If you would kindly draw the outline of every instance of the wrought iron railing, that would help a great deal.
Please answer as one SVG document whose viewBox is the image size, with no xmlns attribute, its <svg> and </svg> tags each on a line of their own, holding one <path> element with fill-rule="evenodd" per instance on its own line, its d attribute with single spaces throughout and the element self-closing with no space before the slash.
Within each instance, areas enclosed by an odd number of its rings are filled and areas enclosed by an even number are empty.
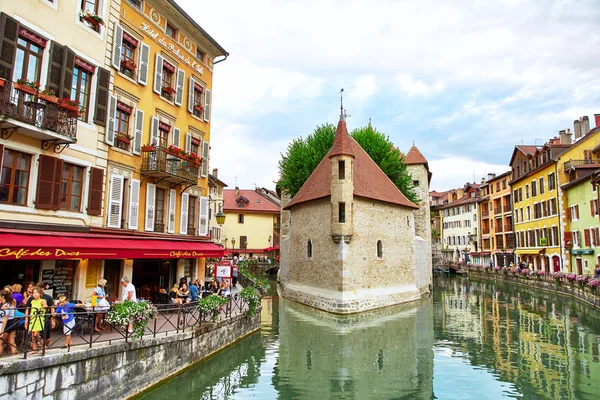
<svg viewBox="0 0 600 400">
<path fill-rule="evenodd" d="M 45 101 L 39 98 L 39 92 L 34 95 L 15 89 L 13 82 L 5 81 L 4 86 L 0 88 L 0 115 L 17 120 L 41 129 L 46 129 L 72 139 L 76 139 L 77 133 L 77 123 L 78 115 L 77 111 L 69 111 L 51 102 Z"/>
<path fill-rule="evenodd" d="M 576 166 L 587 165 L 595 165 L 600 164 L 600 160 L 596 159 L 586 159 L 582 160 L 570 160 L 564 163 L 564 172 L 567 172 L 572 168 Z"/>
<path fill-rule="evenodd" d="M 198 180 L 200 165 L 179 155 L 170 153 L 164 148 L 156 146 L 151 150 L 146 150 L 142 149 L 142 173 L 163 174 L 191 182 L 197 182 Z"/>
</svg>

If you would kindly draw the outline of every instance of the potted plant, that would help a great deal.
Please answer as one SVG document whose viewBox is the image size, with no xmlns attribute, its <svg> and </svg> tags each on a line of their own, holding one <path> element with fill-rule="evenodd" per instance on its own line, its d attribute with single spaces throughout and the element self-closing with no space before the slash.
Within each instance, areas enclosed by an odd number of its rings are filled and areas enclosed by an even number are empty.
<svg viewBox="0 0 600 400">
<path fill-rule="evenodd" d="M 121 67 L 124 69 L 132 72 L 136 70 L 137 66 L 136 63 L 132 60 L 128 59 L 125 59 L 121 60 Z"/>
<path fill-rule="evenodd" d="M 203 106 L 199 104 L 195 104 L 193 107 L 194 111 L 198 112 L 198 113 L 202 114 L 204 110 Z"/>
<path fill-rule="evenodd" d="M 204 298 L 198 302 L 198 311 L 205 315 L 211 316 L 210 317 L 213 322 L 216 320 L 219 314 L 220 309 L 223 305 L 227 303 L 227 299 L 222 297 L 218 295 L 211 295 Z"/>
<path fill-rule="evenodd" d="M 39 83 L 34 81 L 35 82 L 29 82 L 28 80 L 24 79 L 19 79 L 14 85 L 15 89 L 25 93 L 27 94 L 34 95 L 39 89 Z"/>
<path fill-rule="evenodd" d="M 102 18 L 94 12 L 89 10 L 85 10 L 84 12 L 83 9 L 80 13 L 80 17 L 94 27 L 97 28 L 101 25 L 104 25 L 104 22 Z"/>
<path fill-rule="evenodd" d="M 188 160 L 196 165 L 201 165 L 202 163 L 202 159 L 197 155 L 193 153 L 190 153 L 186 155 Z"/>
<path fill-rule="evenodd" d="M 169 86 L 166 86 L 162 88 L 162 93 L 163 95 L 172 96 L 176 91 L 175 89 Z"/>
<path fill-rule="evenodd" d="M 114 304 L 108 313 L 106 318 L 108 322 L 114 325 L 126 328 L 131 324 L 133 331 L 131 335 L 133 339 L 141 339 L 144 333 L 145 328 L 148 326 L 149 321 L 156 317 L 158 310 L 149 302 L 144 300 L 140 300 L 136 302 L 130 301 L 125 301 L 121 303 Z"/>
<path fill-rule="evenodd" d="M 57 104 L 58 100 L 58 98 L 53 90 L 47 88 L 38 94 L 40 99 L 50 103 Z"/>
<path fill-rule="evenodd" d="M 127 134 L 118 133 L 116 137 L 116 140 L 121 142 L 124 143 L 129 144 L 133 138 L 133 137 Z"/>
<path fill-rule="evenodd" d="M 70 99 L 71 98 L 62 98 L 58 99 L 58 106 L 68 111 L 75 112 L 79 112 L 80 104 L 79 106 L 79 101 Z"/>
</svg>

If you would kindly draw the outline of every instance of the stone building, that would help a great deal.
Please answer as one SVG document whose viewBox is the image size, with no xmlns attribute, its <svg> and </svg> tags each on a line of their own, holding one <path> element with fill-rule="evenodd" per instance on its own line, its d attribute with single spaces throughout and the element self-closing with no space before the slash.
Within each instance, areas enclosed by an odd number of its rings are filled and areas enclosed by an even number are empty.
<svg viewBox="0 0 600 400">
<path fill-rule="evenodd" d="M 429 172 L 426 160 L 415 146 L 409 153 L 409 170 L 413 176 L 419 195 L 426 206 L 419 206 L 408 200 L 354 139 L 349 136 L 343 116 L 339 122 L 332 148 L 291 201 L 282 195 L 282 231 L 280 279 L 284 297 L 330 312 L 342 314 L 354 313 L 420 299 L 422 295 L 429 292 L 431 280 L 431 251 L 428 203 Z"/>
</svg>

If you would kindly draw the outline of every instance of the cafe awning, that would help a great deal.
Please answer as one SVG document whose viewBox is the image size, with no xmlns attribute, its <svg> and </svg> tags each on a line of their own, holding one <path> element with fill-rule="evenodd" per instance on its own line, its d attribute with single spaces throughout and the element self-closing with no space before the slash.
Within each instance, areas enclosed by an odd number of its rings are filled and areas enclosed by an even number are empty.
<svg viewBox="0 0 600 400">
<path fill-rule="evenodd" d="M 0 233 L 0 260 L 89 259 L 154 259 L 222 257 L 225 249 L 209 242 L 163 238 L 134 237 L 130 236 L 80 233 L 29 231 L 20 231 L 8 233 Z"/>
<path fill-rule="evenodd" d="M 271 246 L 273 247 L 268 247 L 263 249 L 263 251 L 279 251 L 279 246 Z"/>
<path fill-rule="evenodd" d="M 540 249 L 518 249 L 514 251 L 516 252 L 515 253 L 519 255 L 536 255 L 540 254 Z"/>
</svg>

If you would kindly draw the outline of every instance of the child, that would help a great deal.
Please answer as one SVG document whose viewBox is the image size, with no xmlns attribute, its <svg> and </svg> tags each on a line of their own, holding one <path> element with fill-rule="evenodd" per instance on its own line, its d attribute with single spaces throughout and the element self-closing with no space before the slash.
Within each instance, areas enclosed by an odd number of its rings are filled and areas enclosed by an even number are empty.
<svg viewBox="0 0 600 400">
<path fill-rule="evenodd" d="M 39 287 L 34 287 L 32 294 L 31 308 L 27 308 L 26 315 L 25 329 L 32 333 L 32 349 L 35 354 L 39 353 L 38 348 L 40 345 L 39 341 L 40 339 L 40 332 L 44 331 L 45 323 L 44 316 L 45 310 L 48 306 L 45 299 L 42 296 L 44 291 Z"/>
<path fill-rule="evenodd" d="M 75 326 L 75 318 L 73 314 L 77 305 L 69 302 L 67 296 L 61 295 L 59 298 L 59 305 L 56 310 L 56 314 L 60 314 L 63 324 L 63 332 L 65 336 L 65 343 L 64 348 L 67 348 L 72 345 L 71 335 L 72 331 Z"/>
</svg>

